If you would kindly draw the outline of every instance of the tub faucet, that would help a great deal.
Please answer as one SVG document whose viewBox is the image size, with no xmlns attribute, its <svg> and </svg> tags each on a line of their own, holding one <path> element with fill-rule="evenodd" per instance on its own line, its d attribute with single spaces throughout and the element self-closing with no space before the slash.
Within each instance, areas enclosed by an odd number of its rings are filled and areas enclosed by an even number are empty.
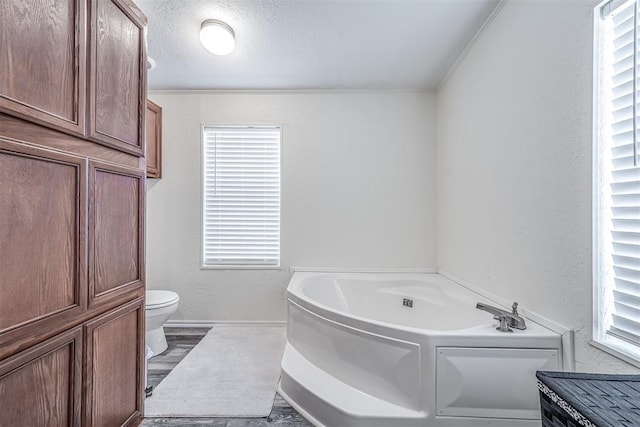
<svg viewBox="0 0 640 427">
<path fill-rule="evenodd" d="M 525 319 L 519 315 L 517 309 L 519 303 L 514 302 L 512 306 L 512 310 L 511 312 L 483 303 L 477 303 L 476 308 L 493 314 L 495 319 L 500 321 L 500 326 L 495 329 L 505 332 L 513 332 L 510 328 L 514 328 L 522 330 L 526 329 Z"/>
</svg>

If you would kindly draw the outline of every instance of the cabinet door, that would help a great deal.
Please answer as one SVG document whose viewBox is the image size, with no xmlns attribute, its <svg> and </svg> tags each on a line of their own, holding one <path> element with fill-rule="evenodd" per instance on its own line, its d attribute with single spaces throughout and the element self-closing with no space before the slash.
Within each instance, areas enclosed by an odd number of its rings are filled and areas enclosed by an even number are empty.
<svg viewBox="0 0 640 427">
<path fill-rule="evenodd" d="M 86 353 L 85 368 L 86 388 L 85 401 L 85 425 L 97 427 L 110 427 L 126 425 L 136 425 L 142 417 L 143 387 L 142 383 L 144 339 L 144 305 L 142 297 L 117 308 L 85 324 Z"/>
<path fill-rule="evenodd" d="M 89 138 L 94 141 L 139 156 L 144 156 L 144 136 L 145 126 L 144 117 L 146 106 L 146 51 L 145 34 L 146 18 L 130 0 L 92 0 L 90 10 L 90 48 L 89 99 Z"/>
<path fill-rule="evenodd" d="M 145 184 L 144 171 L 124 168 L 103 163 L 90 161 L 89 166 L 89 307 L 95 306 L 144 285 L 144 204 Z"/>
<path fill-rule="evenodd" d="M 162 108 L 156 104 L 148 100 L 147 99 L 146 122 L 146 151 L 147 173 L 147 178 L 161 178 L 162 148 Z"/>
<path fill-rule="evenodd" d="M 78 327 L 55 337 L 0 362 L 0 424 L 4 426 L 81 426 L 82 354 L 82 329 Z"/>
<path fill-rule="evenodd" d="M 0 139 L 0 357 L 17 349 L 11 348 L 12 338 L 20 334 L 28 334 L 49 322 L 59 323 L 72 319 L 86 309 L 86 202 L 86 160 L 76 157 L 7 141 Z"/>
<path fill-rule="evenodd" d="M 86 51 L 85 34 L 86 0 L 20 0 L 16 1 L 1 1 L 0 6 L 0 77 L 0 111 L 69 133 L 84 135 L 84 126 L 86 90 Z"/>
</svg>

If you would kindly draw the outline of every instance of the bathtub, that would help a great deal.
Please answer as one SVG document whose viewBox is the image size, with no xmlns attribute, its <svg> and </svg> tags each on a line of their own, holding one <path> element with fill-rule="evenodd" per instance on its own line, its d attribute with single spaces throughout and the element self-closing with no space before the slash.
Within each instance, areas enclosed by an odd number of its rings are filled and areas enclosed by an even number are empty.
<svg viewBox="0 0 640 427">
<path fill-rule="evenodd" d="M 281 364 L 282 370 L 279 390 L 284 399 L 316 426 L 402 427 L 407 426 L 540 426 L 539 404 L 535 376 L 536 370 L 562 370 L 561 336 L 527 319 L 527 330 L 496 331 L 497 322 L 490 314 L 476 309 L 476 302 L 496 304 L 438 274 L 379 274 L 294 272 L 287 289 L 288 307 L 287 341 Z"/>
</svg>

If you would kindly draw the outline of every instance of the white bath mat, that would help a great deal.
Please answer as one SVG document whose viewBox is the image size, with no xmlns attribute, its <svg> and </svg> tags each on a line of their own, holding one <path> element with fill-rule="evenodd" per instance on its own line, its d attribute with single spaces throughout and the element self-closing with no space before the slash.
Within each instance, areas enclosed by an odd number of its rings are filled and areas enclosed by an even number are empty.
<svg viewBox="0 0 640 427">
<path fill-rule="evenodd" d="M 214 326 L 211 330 L 153 391 L 153 395 L 145 400 L 145 417 L 267 417 L 271 410 L 280 373 L 280 363 L 286 339 L 286 328 L 282 326 Z"/>
</svg>

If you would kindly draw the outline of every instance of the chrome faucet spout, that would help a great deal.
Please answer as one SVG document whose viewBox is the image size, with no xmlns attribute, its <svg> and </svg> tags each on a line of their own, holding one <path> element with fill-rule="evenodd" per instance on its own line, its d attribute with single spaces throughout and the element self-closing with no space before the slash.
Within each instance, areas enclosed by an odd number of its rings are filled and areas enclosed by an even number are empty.
<svg viewBox="0 0 640 427">
<path fill-rule="evenodd" d="M 518 314 L 517 309 L 518 304 L 515 301 L 512 306 L 512 312 L 509 312 L 503 309 L 482 303 L 477 303 L 476 308 L 489 313 L 493 315 L 495 319 L 500 320 L 502 324 L 496 329 L 506 332 L 510 331 L 510 328 L 514 328 L 522 330 L 526 329 L 525 319 Z"/>
<path fill-rule="evenodd" d="M 500 315 L 511 314 L 505 310 L 487 304 L 481 303 L 476 303 L 476 308 L 487 312 L 492 314 L 497 317 L 498 317 L 502 316 Z"/>
</svg>

